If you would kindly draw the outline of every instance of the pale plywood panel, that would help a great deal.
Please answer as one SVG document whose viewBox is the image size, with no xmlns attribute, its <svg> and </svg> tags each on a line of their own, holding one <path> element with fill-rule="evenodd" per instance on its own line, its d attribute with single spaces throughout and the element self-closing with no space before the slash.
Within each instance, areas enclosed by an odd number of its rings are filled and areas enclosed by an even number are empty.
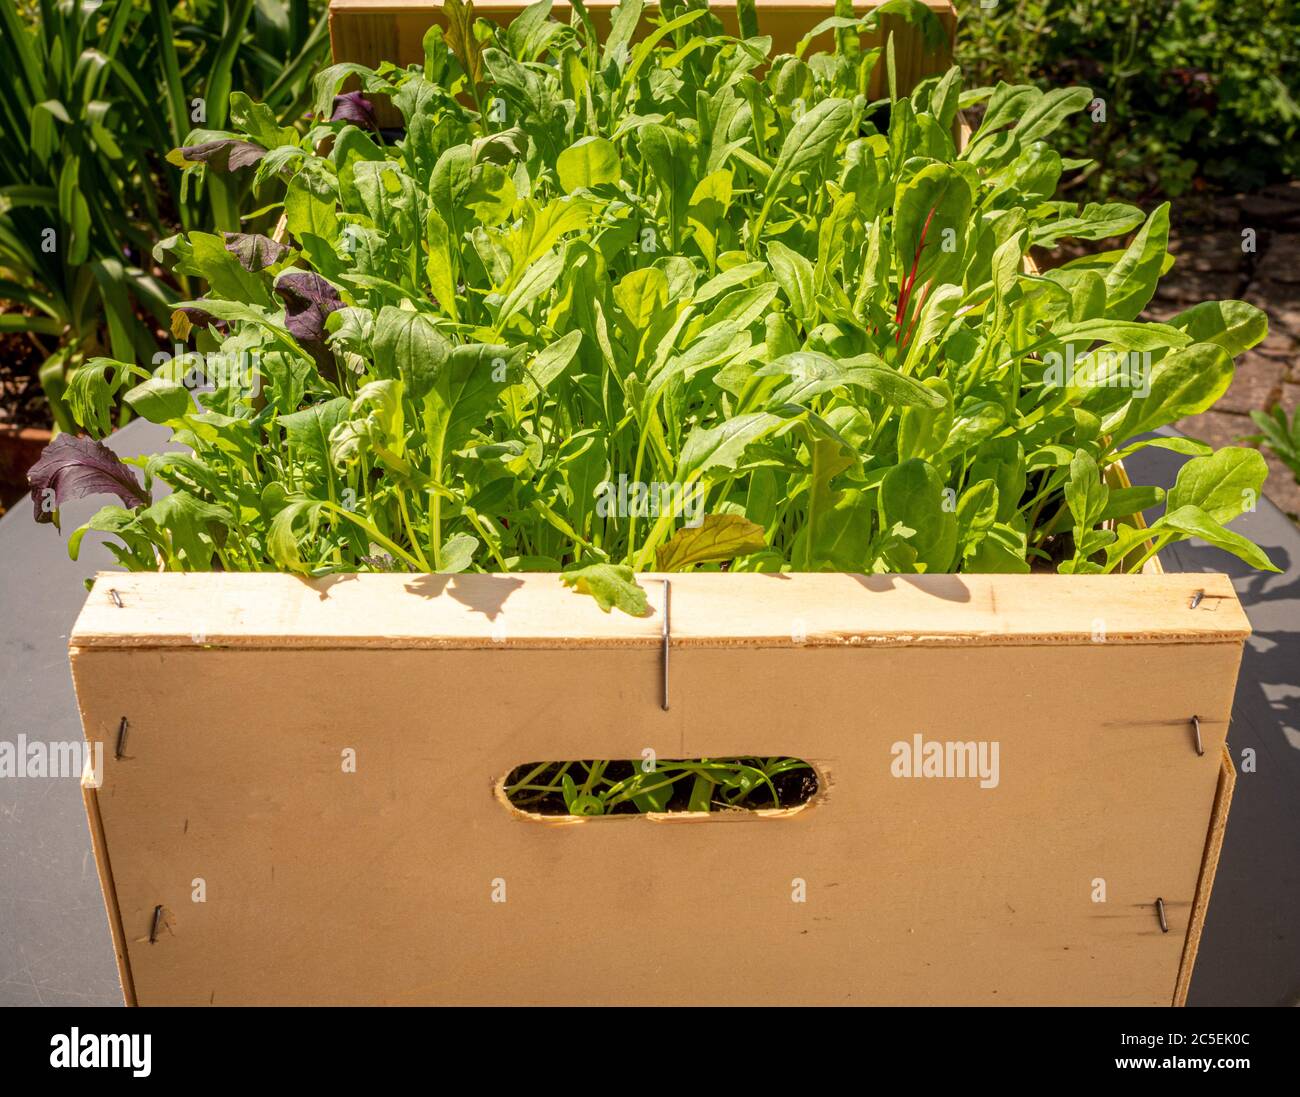
<svg viewBox="0 0 1300 1097">
<path fill-rule="evenodd" d="M 1241 644 L 1223 643 L 1050 647 L 691 649 L 674 657 L 675 706 L 661 712 L 654 653 L 637 649 L 427 651 L 78 650 L 73 665 L 88 736 L 111 740 L 124 705 L 131 707 L 130 751 L 120 762 L 109 748 L 99 803 L 139 1002 L 746 1002 L 1169 1003 L 1174 993 L 1215 794 Z M 537 822 L 508 812 L 493 787 L 517 763 L 541 758 L 636 757 L 648 745 L 663 757 L 792 752 L 816 764 L 827 790 L 813 805 L 787 816 Z M 964 781 L 891 778 L 889 745 L 918 731 L 929 739 L 998 740 L 1001 783 L 989 791 Z M 1194 754 L 1185 716 L 1201 714 L 1207 755 Z M 159 943 L 146 941 L 156 903 L 168 911 Z M 1160 933 L 1152 904 L 1158 894 L 1167 901 L 1171 933 Z M 358 749 L 358 773 L 340 772 L 340 750 Z M 790 902 L 792 878 L 807 880 L 809 902 Z M 507 904 L 488 901 L 495 877 L 507 880 Z M 1090 901 L 1093 878 L 1107 880 L 1108 903 Z M 194 877 L 206 880 L 208 903 L 189 901 Z"/>
<path fill-rule="evenodd" d="M 894 576 L 690 573 L 672 575 L 671 626 L 673 646 L 741 643 L 774 646 L 933 644 L 1092 644 L 1100 638 L 1125 643 L 1241 641 L 1250 626 L 1225 575 L 994 576 L 990 575 Z M 662 632 L 663 578 L 648 574 L 638 577 L 652 604 L 652 615 L 639 619 L 620 612 L 602 613 L 592 598 L 572 591 L 554 573 L 434 575 L 364 574 L 309 581 L 281 573 L 104 573 L 99 576 L 70 637 L 72 646 L 427 646 L 584 646 L 609 643 L 658 646 Z M 1203 597 L 1195 610 L 1190 605 L 1198 591 Z"/>
</svg>

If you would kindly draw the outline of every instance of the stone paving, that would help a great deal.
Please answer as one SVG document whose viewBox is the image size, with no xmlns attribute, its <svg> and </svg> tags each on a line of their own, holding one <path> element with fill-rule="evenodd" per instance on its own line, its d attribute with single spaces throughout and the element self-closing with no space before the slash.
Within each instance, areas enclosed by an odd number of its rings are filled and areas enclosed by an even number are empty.
<svg viewBox="0 0 1300 1097">
<path fill-rule="evenodd" d="M 1164 319 L 1191 305 L 1207 299 L 1241 298 L 1268 313 L 1270 333 L 1261 344 L 1238 359 L 1237 373 L 1229 390 L 1212 411 L 1177 422 L 1178 430 L 1216 446 L 1241 443 L 1241 436 L 1257 432 L 1248 414 L 1253 410 L 1268 411 L 1279 405 L 1293 415 L 1300 397 L 1300 180 L 1233 199 L 1219 200 L 1203 224 L 1183 224 L 1171 238 L 1170 247 L 1178 262 L 1164 278 L 1146 315 L 1151 319 Z M 1293 519 L 1300 520 L 1300 485 L 1287 467 L 1265 448 L 1270 471 L 1264 493 Z M 1254 229 L 1255 251 L 1243 250 L 1243 230 Z"/>
</svg>

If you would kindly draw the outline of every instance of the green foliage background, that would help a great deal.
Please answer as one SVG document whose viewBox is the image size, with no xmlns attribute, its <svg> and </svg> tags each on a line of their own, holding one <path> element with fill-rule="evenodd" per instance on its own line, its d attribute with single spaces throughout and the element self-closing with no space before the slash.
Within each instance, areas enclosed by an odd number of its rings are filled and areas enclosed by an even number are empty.
<svg viewBox="0 0 1300 1097">
<path fill-rule="evenodd" d="M 1292 0 L 1138 0 L 999 0 L 988 9 L 977 0 L 955 0 L 960 16 L 956 59 L 969 83 L 1032 83 L 1044 88 L 1086 83 L 1107 103 L 1107 123 L 1097 126 L 1084 114 L 1075 119 L 1065 142 L 1100 161 L 1085 183 L 1092 194 L 1178 196 L 1200 182 L 1232 190 L 1248 190 L 1300 174 L 1300 5 Z"/>
<path fill-rule="evenodd" d="M 256 219 L 247 190 L 220 179 L 188 180 L 163 158 L 197 125 L 225 126 L 230 93 L 243 90 L 263 100 L 283 121 L 298 118 L 306 105 L 311 75 L 329 52 L 322 0 L 0 0 L 0 254 L 0 334 L 32 342 L 56 426 L 75 429 L 63 398 L 68 375 L 93 355 L 107 353 L 129 361 L 147 361 L 157 349 L 178 290 L 187 295 L 191 287 L 165 276 L 149 258 L 155 241 L 177 230 L 204 227 L 233 230 Z M 10 339 L 6 352 L 15 356 L 24 343 Z M 200 100 L 205 121 L 195 118 Z"/>
</svg>

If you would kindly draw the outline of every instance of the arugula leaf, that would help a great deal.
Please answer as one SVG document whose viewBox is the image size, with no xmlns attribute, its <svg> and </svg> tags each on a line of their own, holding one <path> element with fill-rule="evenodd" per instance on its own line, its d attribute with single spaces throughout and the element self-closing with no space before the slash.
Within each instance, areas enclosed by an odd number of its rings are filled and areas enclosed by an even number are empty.
<svg viewBox="0 0 1300 1097">
<path fill-rule="evenodd" d="M 561 574 L 562 582 L 581 593 L 590 594 L 605 613 L 616 607 L 632 616 L 639 617 L 648 615 L 650 611 L 644 590 L 636 583 L 633 570 L 628 566 L 605 563 L 598 563 L 567 570 Z"/>
</svg>

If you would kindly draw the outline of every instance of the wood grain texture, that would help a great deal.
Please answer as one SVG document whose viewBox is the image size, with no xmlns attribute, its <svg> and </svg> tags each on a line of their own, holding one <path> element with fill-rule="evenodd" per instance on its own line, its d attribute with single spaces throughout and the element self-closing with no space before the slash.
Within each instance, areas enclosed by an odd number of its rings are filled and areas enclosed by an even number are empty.
<svg viewBox="0 0 1300 1097">
<path fill-rule="evenodd" d="M 1100 630 L 1106 642 L 1125 644 L 1238 644 L 1249 634 L 1249 624 L 1226 575 L 942 575 L 898 576 L 688 573 L 672 575 L 671 629 L 674 647 L 717 646 L 808 647 L 1093 645 Z M 555 573 L 432 575 L 371 574 L 338 576 L 312 581 L 271 573 L 100 573 L 70 636 L 71 647 L 393 647 L 492 648 L 625 646 L 658 648 L 661 632 L 662 576 L 639 575 L 652 609 L 646 618 L 602 612 L 591 597 L 569 590 Z M 1189 605 L 1198 591 L 1203 597 L 1195 610 Z"/>
<path fill-rule="evenodd" d="M 110 742 L 121 714 L 132 719 L 126 758 L 106 750 L 104 783 L 97 795 L 135 993 L 140 1004 L 325 1003 L 1171 1003 L 1192 921 L 1241 645 L 1230 635 L 1217 642 L 1005 647 L 996 642 L 954 646 L 694 647 L 673 652 L 673 708 L 658 708 L 658 656 L 637 646 L 607 645 L 574 651 L 503 648 L 75 648 L 73 669 L 87 737 Z M 498 784 L 514 765 L 540 758 L 637 758 L 649 746 L 662 758 L 794 754 L 816 766 L 823 791 L 795 812 L 538 821 L 503 804 Z M 998 743 L 1000 780 L 893 777 L 891 745 L 919 733 L 929 740 Z M 1200 713 L 1207 754 L 1194 753 L 1187 718 Z M 158 943 L 147 942 L 156 904 L 166 911 Z M 1155 897 L 1166 901 L 1171 932 L 1159 931 Z M 330 597 L 323 605 L 337 618 L 357 612 Z M 356 773 L 342 772 L 342 751 L 356 750 Z M 494 881 L 505 881 L 506 903 L 492 902 Z M 207 901 L 192 902 L 194 880 L 203 879 Z M 1105 880 L 1106 902 L 1094 902 L 1096 880 Z M 800 880 L 807 902 L 791 901 Z"/>
</svg>

